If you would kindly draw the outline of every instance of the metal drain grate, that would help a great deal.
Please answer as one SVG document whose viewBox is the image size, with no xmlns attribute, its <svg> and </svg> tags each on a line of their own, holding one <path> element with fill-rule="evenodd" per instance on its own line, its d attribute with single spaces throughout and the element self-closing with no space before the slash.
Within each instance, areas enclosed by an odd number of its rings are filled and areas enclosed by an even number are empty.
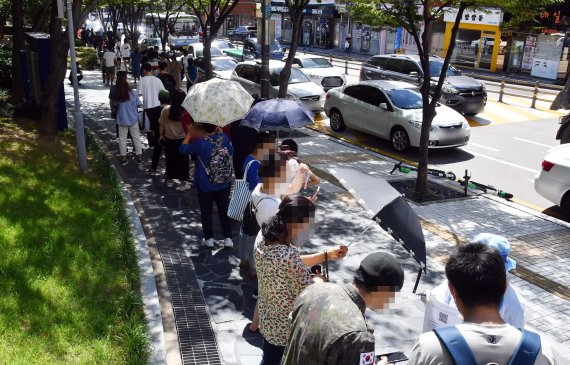
<svg viewBox="0 0 570 365">
<path fill-rule="evenodd" d="M 428 195 L 421 200 L 419 196 L 415 191 L 416 179 L 406 179 L 404 180 L 394 180 L 387 182 L 407 198 L 407 199 L 419 204 L 423 204 L 433 202 L 454 199 L 465 198 L 464 192 L 437 183 L 429 182 L 428 180 Z"/>
<path fill-rule="evenodd" d="M 174 312 L 182 360 L 184 365 L 221 365 L 216 341 L 204 300 L 192 265 L 182 249 L 173 245 L 160 248 Z"/>
</svg>

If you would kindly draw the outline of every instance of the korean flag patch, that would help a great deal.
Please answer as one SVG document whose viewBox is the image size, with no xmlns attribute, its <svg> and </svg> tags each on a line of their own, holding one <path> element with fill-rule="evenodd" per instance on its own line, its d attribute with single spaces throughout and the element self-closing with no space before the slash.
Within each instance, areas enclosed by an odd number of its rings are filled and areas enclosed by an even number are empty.
<svg viewBox="0 0 570 365">
<path fill-rule="evenodd" d="M 366 353 L 360 353 L 360 360 L 359 365 L 372 365 L 374 362 L 374 352 L 368 352 Z"/>
</svg>

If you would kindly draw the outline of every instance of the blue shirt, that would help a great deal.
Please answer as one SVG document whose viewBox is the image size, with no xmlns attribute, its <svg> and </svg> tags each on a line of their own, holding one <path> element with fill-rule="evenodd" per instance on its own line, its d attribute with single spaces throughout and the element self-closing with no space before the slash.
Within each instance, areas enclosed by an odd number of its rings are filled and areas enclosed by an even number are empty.
<svg viewBox="0 0 570 365">
<path fill-rule="evenodd" d="M 138 123 L 138 112 L 137 107 L 141 104 L 140 100 L 134 91 L 130 90 L 129 93 L 129 100 L 124 102 L 116 102 L 117 109 L 116 120 L 116 124 L 120 126 L 131 126 Z"/>
<path fill-rule="evenodd" d="M 190 80 L 195 81 L 197 81 L 197 77 L 198 71 L 196 66 L 194 65 L 190 66 L 189 66 L 187 70 L 188 74 Z"/>
<path fill-rule="evenodd" d="M 248 169 L 247 176 L 244 176 L 244 178 L 248 183 L 250 191 L 253 191 L 260 182 L 259 173 L 258 173 L 261 163 L 257 160 L 251 155 L 248 155 L 244 161 L 243 168 L 244 174 L 249 161 L 253 161 Z"/>
<path fill-rule="evenodd" d="M 210 162 L 210 155 L 214 147 L 213 141 L 218 138 L 219 134 L 215 134 L 199 140 L 197 140 L 187 144 L 182 144 L 179 149 L 180 153 L 187 155 L 195 155 L 199 156 L 205 166 L 209 166 Z M 197 161 L 195 165 L 195 175 L 194 184 L 201 192 L 208 192 L 219 191 L 230 187 L 230 182 L 221 184 L 212 184 L 201 162 Z M 233 155 L 234 149 L 226 135 L 222 133 L 223 141 L 223 146 L 227 148 L 230 154 Z"/>
</svg>

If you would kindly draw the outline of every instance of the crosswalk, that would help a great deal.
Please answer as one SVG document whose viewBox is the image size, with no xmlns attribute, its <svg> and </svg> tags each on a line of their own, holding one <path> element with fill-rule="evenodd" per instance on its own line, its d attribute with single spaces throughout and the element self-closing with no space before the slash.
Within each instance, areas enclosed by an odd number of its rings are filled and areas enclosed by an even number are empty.
<svg viewBox="0 0 570 365">
<path fill-rule="evenodd" d="M 519 100 L 506 100 L 505 104 L 497 101 L 488 100 L 484 112 L 475 116 L 470 116 L 466 117 L 471 127 L 489 126 L 521 122 L 543 120 L 547 120 L 558 119 L 559 117 L 568 114 L 562 110 L 554 111 L 548 110 L 549 105 L 544 102 L 539 102 L 536 109 L 525 106 L 517 105 Z M 528 99 L 526 102 L 531 103 Z"/>
</svg>

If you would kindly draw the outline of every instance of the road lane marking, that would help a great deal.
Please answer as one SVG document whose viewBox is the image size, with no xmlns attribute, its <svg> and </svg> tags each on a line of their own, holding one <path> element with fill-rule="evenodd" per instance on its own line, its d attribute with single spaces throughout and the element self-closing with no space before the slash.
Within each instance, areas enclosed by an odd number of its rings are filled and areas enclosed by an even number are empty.
<svg viewBox="0 0 570 365">
<path fill-rule="evenodd" d="M 481 145 L 471 142 L 470 141 L 469 146 L 474 146 L 480 148 L 486 149 L 495 152 L 500 152 L 500 150 L 490 147 L 489 147 L 482 145 Z"/>
<path fill-rule="evenodd" d="M 511 137 L 515 140 L 516 140 L 532 144 L 544 147 L 549 148 L 549 149 L 555 147 L 550 145 L 549 145 L 533 141 L 522 138 L 516 137 Z"/>
<path fill-rule="evenodd" d="M 530 168 L 506 161 L 493 157 L 474 152 L 470 150 L 465 149 L 463 150 L 476 156 L 477 156 L 490 160 L 507 165 L 513 167 L 535 174 L 537 174 L 539 171 Z"/>
</svg>

